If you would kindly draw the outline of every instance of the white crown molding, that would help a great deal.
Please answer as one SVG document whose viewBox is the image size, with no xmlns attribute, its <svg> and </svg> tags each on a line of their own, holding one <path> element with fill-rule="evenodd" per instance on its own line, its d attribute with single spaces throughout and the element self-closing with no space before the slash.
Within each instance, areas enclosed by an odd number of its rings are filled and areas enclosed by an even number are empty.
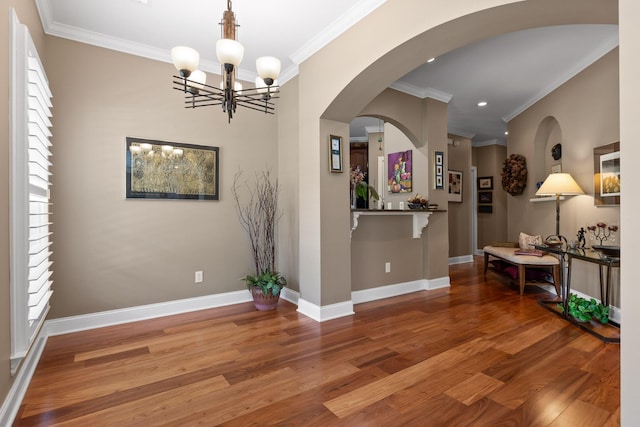
<svg viewBox="0 0 640 427">
<path fill-rule="evenodd" d="M 506 141 L 501 140 L 497 139 L 492 139 L 488 140 L 475 142 L 472 142 L 472 147 L 482 147 L 494 145 L 507 146 L 507 145 Z"/>
<path fill-rule="evenodd" d="M 598 45 L 586 56 L 563 75 L 561 76 L 551 84 L 541 90 L 526 102 L 511 112 L 501 118 L 507 123 L 544 97 L 558 88 L 572 78 L 594 63 L 619 45 L 619 37 L 617 32 Z"/>
<path fill-rule="evenodd" d="M 471 133 L 459 130 L 452 128 L 448 128 L 448 133 L 451 134 L 470 139 L 474 137 L 475 135 L 475 133 Z"/>
<path fill-rule="evenodd" d="M 369 14 L 370 13 L 386 2 L 386 0 L 361 0 L 326 27 L 318 34 L 303 46 L 291 55 L 290 58 L 296 65 L 300 64 Z"/>
<path fill-rule="evenodd" d="M 422 88 L 418 86 L 408 83 L 400 81 L 396 81 L 389 86 L 391 88 L 410 95 L 418 97 L 422 99 L 429 98 L 440 101 L 445 103 L 449 103 L 453 97 L 453 95 L 447 93 L 433 88 Z"/>
<path fill-rule="evenodd" d="M 44 30 L 46 34 L 124 53 L 171 64 L 173 63 L 170 52 L 163 49 L 118 38 L 54 22 L 52 16 L 49 2 L 45 0 L 36 0 L 36 4 Z M 218 61 L 202 59 L 199 65 L 200 70 L 221 76 L 221 65 Z M 253 83 L 257 75 L 256 71 L 247 70 L 240 67 L 237 72 L 238 79 Z M 281 86 L 296 75 L 298 71 L 297 66 L 292 66 L 282 72 L 278 80 Z"/>
<path fill-rule="evenodd" d="M 375 126 L 366 126 L 365 128 L 365 132 L 366 130 L 367 134 L 374 133 L 380 133 L 384 132 L 384 126 L 382 125 L 377 125 Z"/>
<path fill-rule="evenodd" d="M 369 140 L 368 136 L 363 136 L 361 137 L 350 137 L 349 139 L 350 143 L 357 143 L 364 142 L 368 142 Z"/>
</svg>

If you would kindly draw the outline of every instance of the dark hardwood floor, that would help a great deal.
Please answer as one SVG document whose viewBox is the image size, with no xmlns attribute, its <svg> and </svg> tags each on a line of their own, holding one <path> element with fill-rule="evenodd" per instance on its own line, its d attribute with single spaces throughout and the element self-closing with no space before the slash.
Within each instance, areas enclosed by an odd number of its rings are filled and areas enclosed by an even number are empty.
<svg viewBox="0 0 640 427">
<path fill-rule="evenodd" d="M 451 289 L 423 292 L 357 305 L 355 316 L 319 323 L 297 313 L 294 305 L 282 300 L 276 312 L 258 312 L 248 303 L 50 338 L 16 419 L 15 426 L 123 426 L 256 425 L 309 426 L 611 426 L 620 424 L 620 378 L 619 345 L 604 343 L 541 307 L 536 301 L 550 295 L 536 286 L 527 286 L 523 298 L 516 287 L 490 271 L 484 281 L 479 262 L 451 267 Z"/>
</svg>

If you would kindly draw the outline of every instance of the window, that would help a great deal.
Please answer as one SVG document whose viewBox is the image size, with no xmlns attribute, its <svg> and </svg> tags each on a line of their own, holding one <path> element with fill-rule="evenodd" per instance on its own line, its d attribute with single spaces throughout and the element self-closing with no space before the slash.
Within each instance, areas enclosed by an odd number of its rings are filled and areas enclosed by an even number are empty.
<svg viewBox="0 0 640 427">
<path fill-rule="evenodd" d="M 50 206 L 49 200 L 51 141 L 51 94 L 45 73 L 27 28 L 18 21 L 16 15 L 12 12 L 11 29 L 11 65 L 10 69 L 11 105 L 10 135 L 11 209 L 11 368 L 12 374 L 16 372 L 19 365 L 26 355 L 43 323 L 49 308 L 49 300 L 52 293 L 51 269 Z"/>
</svg>

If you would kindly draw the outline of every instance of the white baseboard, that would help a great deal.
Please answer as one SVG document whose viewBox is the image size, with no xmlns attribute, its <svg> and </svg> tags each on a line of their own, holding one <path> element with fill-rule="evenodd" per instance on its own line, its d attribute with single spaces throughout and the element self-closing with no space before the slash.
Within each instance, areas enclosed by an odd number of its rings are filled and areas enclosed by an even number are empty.
<svg viewBox="0 0 640 427">
<path fill-rule="evenodd" d="M 307 301 L 302 298 L 298 298 L 298 312 L 316 321 L 321 322 L 338 318 L 352 315 L 354 314 L 352 301 L 348 301 L 324 306 L 319 306 Z"/>
<path fill-rule="evenodd" d="M 299 292 L 290 289 L 286 287 L 282 289 L 281 294 L 281 298 L 292 303 L 296 305 L 298 305 L 298 303 L 300 296 Z"/>
<path fill-rule="evenodd" d="M 470 263 L 474 262 L 474 260 L 473 255 L 464 255 L 466 256 L 453 257 L 449 258 L 448 263 L 450 265 L 457 264 Z"/>
<path fill-rule="evenodd" d="M 450 279 L 449 275 L 444 277 L 435 279 L 431 279 L 427 280 L 427 285 L 426 290 L 432 290 L 450 287 Z"/>
<path fill-rule="evenodd" d="M 247 290 L 237 291 L 179 300 L 133 307 L 49 320 L 45 321 L 46 336 L 52 336 L 132 322 L 183 313 L 219 307 L 252 301 L 252 296 Z"/>
<path fill-rule="evenodd" d="M 384 286 L 352 292 L 352 300 L 354 304 L 356 304 L 373 301 L 425 290 L 432 290 L 451 286 L 449 276 L 437 279 L 425 279 L 397 284 Z"/>
<path fill-rule="evenodd" d="M 42 328 L 34 341 L 30 350 L 22 361 L 22 365 L 18 371 L 11 387 L 0 409 L 0 426 L 8 426 L 12 425 L 18 412 L 20 406 L 25 395 L 47 341 L 46 328 Z"/>
</svg>

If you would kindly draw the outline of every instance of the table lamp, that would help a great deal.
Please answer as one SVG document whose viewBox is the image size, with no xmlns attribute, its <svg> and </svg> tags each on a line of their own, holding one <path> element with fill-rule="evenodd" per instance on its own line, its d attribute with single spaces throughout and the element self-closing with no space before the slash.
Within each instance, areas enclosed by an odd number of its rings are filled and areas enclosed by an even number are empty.
<svg viewBox="0 0 640 427">
<path fill-rule="evenodd" d="M 536 193 L 536 196 L 556 196 L 556 237 L 561 238 L 559 230 L 560 224 L 560 196 L 571 195 L 582 195 L 584 192 L 569 173 L 551 173 L 545 180 Z"/>
</svg>

